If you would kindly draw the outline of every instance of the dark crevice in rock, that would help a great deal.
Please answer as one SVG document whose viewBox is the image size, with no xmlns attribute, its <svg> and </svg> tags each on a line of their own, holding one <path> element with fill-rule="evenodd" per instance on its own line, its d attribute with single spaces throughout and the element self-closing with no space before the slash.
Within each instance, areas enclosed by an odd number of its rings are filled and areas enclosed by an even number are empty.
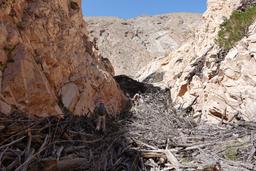
<svg viewBox="0 0 256 171">
<path fill-rule="evenodd" d="M 187 80 L 189 85 L 189 83 L 190 83 L 195 75 L 199 76 L 201 79 L 202 74 L 202 70 L 206 62 L 206 57 L 209 51 L 212 50 L 213 46 L 212 46 L 210 47 L 209 47 L 205 53 L 200 57 L 195 60 L 196 61 L 192 63 L 191 66 L 194 67 L 193 71 L 188 74 L 185 78 L 185 80 Z"/>
<path fill-rule="evenodd" d="M 193 70 L 193 71 L 189 73 L 189 75 L 185 77 L 185 80 L 189 81 L 187 82 L 190 83 L 195 75 L 196 75 L 201 78 L 202 74 L 202 70 L 206 61 L 206 55 L 201 56 L 203 57 L 197 59 L 193 64 L 190 65 L 195 68 Z"/>
<path fill-rule="evenodd" d="M 79 12 L 80 7 L 79 6 L 76 2 L 72 1 L 70 3 L 70 8 L 74 10 L 78 10 Z"/>
<path fill-rule="evenodd" d="M 209 74 L 208 78 L 209 77 L 210 80 L 212 78 L 219 74 L 221 63 L 221 62 L 225 60 L 226 55 L 228 54 L 228 50 L 222 49 L 217 53 L 217 54 L 212 57 L 216 58 L 214 60 L 214 65 L 216 66 L 216 70 L 211 70 L 213 71 Z"/>
<path fill-rule="evenodd" d="M 155 92 L 159 91 L 161 89 L 158 87 L 154 87 L 153 85 L 136 81 L 129 77 L 124 75 L 118 75 L 120 76 L 115 76 L 114 78 L 119 85 L 120 87 L 126 95 L 130 95 L 128 96 L 132 97 L 137 93 Z"/>
</svg>

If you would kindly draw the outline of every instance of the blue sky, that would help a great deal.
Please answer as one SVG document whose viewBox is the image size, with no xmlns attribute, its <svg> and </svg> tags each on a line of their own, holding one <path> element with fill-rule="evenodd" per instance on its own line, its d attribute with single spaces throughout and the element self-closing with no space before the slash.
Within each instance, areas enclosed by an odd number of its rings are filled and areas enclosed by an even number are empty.
<svg viewBox="0 0 256 171">
<path fill-rule="evenodd" d="M 194 12 L 203 13 L 206 9 L 207 0 L 82 0 L 83 6 L 83 15 L 88 16 L 117 16 L 123 18 L 130 18 L 138 16 L 147 15 L 153 15 L 166 13 L 181 12 Z"/>
</svg>

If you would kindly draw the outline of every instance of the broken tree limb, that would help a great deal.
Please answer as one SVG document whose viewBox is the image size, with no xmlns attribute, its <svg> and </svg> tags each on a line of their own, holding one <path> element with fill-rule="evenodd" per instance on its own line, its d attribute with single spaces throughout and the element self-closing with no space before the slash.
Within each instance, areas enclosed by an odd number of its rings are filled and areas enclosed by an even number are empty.
<svg viewBox="0 0 256 171">
<path fill-rule="evenodd" d="M 136 140 L 133 138 L 131 138 L 133 141 L 134 142 L 138 145 L 144 146 L 154 150 L 155 150 L 159 149 L 155 147 L 142 142 L 138 140 Z"/>
<path fill-rule="evenodd" d="M 171 150 L 164 150 L 165 155 L 167 156 L 167 160 L 172 164 L 173 164 L 173 165 L 176 170 L 177 171 L 181 171 L 180 166 L 180 164 L 176 157 L 169 151 Z"/>
</svg>

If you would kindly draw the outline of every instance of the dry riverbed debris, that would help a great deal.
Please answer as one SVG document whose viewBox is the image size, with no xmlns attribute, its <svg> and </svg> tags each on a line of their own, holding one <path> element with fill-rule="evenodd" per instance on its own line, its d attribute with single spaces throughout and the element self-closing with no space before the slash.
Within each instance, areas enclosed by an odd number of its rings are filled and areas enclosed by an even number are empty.
<svg viewBox="0 0 256 171">
<path fill-rule="evenodd" d="M 255 150 L 256 142 L 256 123 L 241 121 L 237 123 L 229 123 L 222 121 L 216 125 L 212 125 L 196 122 L 189 116 L 189 110 L 180 109 L 176 110 L 171 107 L 171 97 L 168 90 L 164 90 L 140 83 L 130 80 L 131 85 L 137 85 L 133 87 L 134 92 L 129 94 L 130 90 L 125 90 L 131 97 L 135 92 L 140 94 L 141 99 L 129 112 L 121 114 L 119 118 L 108 118 L 106 133 L 99 133 L 95 131 L 96 123 L 95 118 L 77 117 L 67 114 L 64 119 L 50 118 L 41 118 L 33 119 L 25 116 L 17 112 L 7 116 L 0 113 L 0 170 L 30 170 L 34 171 L 41 170 L 98 170 L 117 171 L 130 170 L 147 171 L 219 171 L 243 171 L 256 170 Z M 122 89 L 126 88 L 120 83 Z M 126 79 L 122 78 L 124 84 Z"/>
</svg>

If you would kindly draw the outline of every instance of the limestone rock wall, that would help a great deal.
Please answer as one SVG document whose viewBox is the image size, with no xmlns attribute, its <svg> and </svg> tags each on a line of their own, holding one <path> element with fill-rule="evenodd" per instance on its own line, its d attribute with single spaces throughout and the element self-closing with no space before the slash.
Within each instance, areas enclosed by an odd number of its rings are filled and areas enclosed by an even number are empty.
<svg viewBox="0 0 256 171">
<path fill-rule="evenodd" d="M 251 120 L 255 120 L 256 115 L 255 82 L 255 45 L 256 41 L 254 39 L 256 34 L 255 29 L 255 23 L 250 27 L 248 36 L 243 39 L 232 49 L 228 53 L 220 49 L 215 42 L 221 24 L 224 20 L 229 18 L 233 11 L 237 9 L 242 9 L 244 5 L 248 5 L 249 1 L 241 0 L 208 0 L 208 9 L 203 16 L 203 25 L 197 32 L 193 40 L 189 41 L 180 48 L 165 58 L 158 60 L 144 68 L 139 76 L 139 80 L 143 80 L 149 75 L 156 73 L 163 73 L 163 80 L 155 84 L 171 87 L 172 96 L 177 108 L 181 106 L 185 108 L 189 106 L 193 103 L 194 118 L 208 122 L 217 122 L 223 119 L 229 121 L 234 121 L 238 119 Z M 253 0 L 249 2 L 255 3 Z"/>
<path fill-rule="evenodd" d="M 185 43 L 179 48 L 173 52 L 172 52 L 164 58 L 156 60 L 146 66 L 140 70 L 136 77 L 142 81 L 149 75 L 156 72 L 161 72 L 165 73 L 162 83 L 169 86 L 174 87 L 181 76 L 185 72 L 190 69 L 190 65 L 195 59 L 203 56 L 211 51 L 212 54 L 216 53 L 219 49 L 215 44 L 215 39 L 219 30 L 219 26 L 224 20 L 224 19 L 229 17 L 233 11 L 233 10 L 237 9 L 241 2 L 241 0 L 219 0 L 221 1 L 213 0 L 208 0 L 208 6 L 207 10 L 203 15 L 202 19 L 202 23 L 198 29 L 197 29 L 195 34 L 193 38 L 189 40 Z"/>
<path fill-rule="evenodd" d="M 113 72 L 113 68 L 109 62 L 104 62 L 100 56 L 95 53 L 94 45 L 88 39 L 88 33 L 81 12 L 81 0 L 1 0 L 0 5 L 0 79 L 1 84 L 0 99 L 0 111 L 7 114 L 16 110 L 32 115 L 42 117 L 63 114 L 63 106 L 76 115 L 85 115 L 93 111 L 96 98 L 101 97 L 105 100 L 109 113 L 113 114 L 121 112 L 125 107 L 127 100 L 114 80 L 109 72 Z"/>
<path fill-rule="evenodd" d="M 215 117 L 223 118 L 229 121 L 239 119 L 243 119 L 249 121 L 256 121 L 256 72 L 255 68 L 256 64 L 256 23 L 250 27 L 249 31 L 248 36 L 243 39 L 232 49 L 229 52 L 226 56 L 224 61 L 220 65 L 218 74 L 214 77 L 208 80 L 205 85 L 203 94 L 198 94 L 200 98 L 200 103 L 195 106 L 196 112 L 201 108 L 205 120 L 209 118 L 212 120 L 217 118 Z"/>
</svg>

